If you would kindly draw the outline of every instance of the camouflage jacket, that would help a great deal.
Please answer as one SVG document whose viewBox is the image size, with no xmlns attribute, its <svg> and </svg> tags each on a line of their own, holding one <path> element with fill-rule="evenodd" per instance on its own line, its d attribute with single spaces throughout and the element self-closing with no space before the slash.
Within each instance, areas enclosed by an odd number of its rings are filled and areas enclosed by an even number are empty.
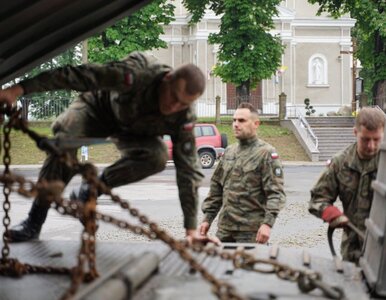
<svg viewBox="0 0 386 300">
<path fill-rule="evenodd" d="M 23 87 L 26 94 L 30 93 L 63 89 L 81 91 L 78 101 L 82 101 L 88 105 L 90 114 L 94 115 L 95 119 L 111 127 L 111 131 L 118 136 L 160 136 L 167 134 L 171 136 L 173 143 L 173 157 L 177 172 L 177 181 L 181 203 L 184 215 L 184 222 L 185 228 L 195 228 L 198 202 L 198 186 L 203 177 L 199 166 L 195 149 L 195 141 L 192 129 L 195 117 L 190 108 L 167 116 L 162 115 L 159 110 L 158 95 L 158 88 L 164 75 L 172 69 L 168 66 L 161 64 L 139 52 L 133 52 L 123 61 L 113 62 L 103 65 L 90 64 L 78 66 L 68 66 L 42 73 L 32 79 L 28 79 L 20 83 Z"/>
<path fill-rule="evenodd" d="M 353 224 L 358 227 L 361 231 L 365 231 L 365 226 L 364 221 L 369 216 L 373 195 L 373 191 L 371 187 L 371 183 L 376 177 L 379 154 L 370 160 L 361 160 L 358 156 L 356 149 L 356 142 L 341 152 L 334 156 L 326 169 L 322 174 L 318 181 L 311 191 L 311 198 L 309 207 L 309 211 L 316 216 L 320 218 L 324 209 L 328 206 L 333 204 L 338 196 L 343 205 L 344 214 L 348 217 Z M 342 239 L 341 251 L 344 260 L 355 261 L 359 258 L 363 243 L 353 231 L 345 226 Z"/>
<path fill-rule="evenodd" d="M 204 220 L 211 224 L 220 210 L 218 227 L 230 231 L 257 231 L 261 224 L 266 224 L 272 227 L 278 214 L 280 209 L 284 206 L 285 200 L 285 194 L 283 190 L 283 183 L 284 185 L 282 166 L 275 149 L 270 145 L 255 137 L 254 138 L 232 145 L 227 148 L 212 177 L 209 194 L 202 204 L 202 210 L 204 213 Z"/>
</svg>

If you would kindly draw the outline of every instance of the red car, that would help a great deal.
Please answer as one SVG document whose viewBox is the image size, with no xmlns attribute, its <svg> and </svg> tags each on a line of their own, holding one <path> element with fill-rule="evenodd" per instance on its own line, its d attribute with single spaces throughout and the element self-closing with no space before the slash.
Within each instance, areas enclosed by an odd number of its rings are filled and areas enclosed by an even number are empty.
<svg viewBox="0 0 386 300">
<path fill-rule="evenodd" d="M 217 127 L 213 124 L 204 124 L 195 124 L 194 132 L 196 139 L 196 145 L 197 151 L 201 165 L 204 169 L 213 167 L 215 160 L 222 156 L 227 145 L 227 138 L 226 134 L 222 134 L 218 131 Z M 168 148 L 169 161 L 173 159 L 172 150 L 172 142 L 170 136 L 166 135 L 163 138 Z"/>
</svg>

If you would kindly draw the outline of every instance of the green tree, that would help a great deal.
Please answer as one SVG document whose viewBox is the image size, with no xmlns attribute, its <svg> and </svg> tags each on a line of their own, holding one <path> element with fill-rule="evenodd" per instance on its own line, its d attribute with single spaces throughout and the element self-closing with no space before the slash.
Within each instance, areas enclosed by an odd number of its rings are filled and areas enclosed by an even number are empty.
<svg viewBox="0 0 386 300">
<path fill-rule="evenodd" d="M 152 49 L 166 48 L 167 44 L 158 37 L 164 33 L 162 25 L 168 25 L 174 18 L 174 12 L 175 6 L 167 2 L 167 0 L 156 0 L 130 16 L 123 19 L 105 30 L 100 34 L 89 39 L 88 48 L 89 46 L 88 56 L 90 62 L 94 62 L 103 63 L 108 61 L 119 60 L 123 58 L 133 51 L 140 51 Z"/>
<path fill-rule="evenodd" d="M 318 13 L 319 14 L 325 11 L 330 13 L 334 17 L 338 17 L 346 13 L 350 13 L 352 17 L 357 20 L 353 33 L 357 40 L 358 49 L 356 55 L 359 59 L 363 67 L 361 75 L 365 80 L 365 89 L 372 94 L 374 103 L 382 107 L 386 100 L 386 0 L 308 0 L 311 4 L 318 3 L 320 6 Z"/>
<path fill-rule="evenodd" d="M 192 14 L 192 22 L 196 22 L 200 20 L 204 14 L 206 5 L 210 7 L 217 15 L 222 15 L 220 29 L 219 33 L 210 34 L 209 39 L 210 43 L 219 45 L 218 62 L 213 72 L 217 75 L 225 82 L 229 82 L 236 85 L 236 94 L 239 99 L 248 99 L 249 93 L 261 80 L 271 77 L 277 70 L 280 65 L 283 48 L 279 38 L 271 35 L 269 31 L 274 28 L 273 16 L 278 15 L 277 6 L 281 1 L 279 0 L 208 0 L 204 1 L 198 0 L 184 0 L 183 2 L 186 7 Z"/>
</svg>

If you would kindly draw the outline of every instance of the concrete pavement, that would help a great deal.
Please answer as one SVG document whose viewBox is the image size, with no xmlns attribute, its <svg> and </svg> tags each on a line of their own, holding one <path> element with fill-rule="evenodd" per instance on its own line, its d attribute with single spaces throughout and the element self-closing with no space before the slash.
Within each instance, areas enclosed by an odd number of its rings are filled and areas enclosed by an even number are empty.
<svg viewBox="0 0 386 300">
<path fill-rule="evenodd" d="M 321 162 L 301 161 L 282 161 L 283 166 L 325 166 L 327 162 Z M 42 164 L 29 164 L 27 165 L 21 164 L 19 165 L 11 165 L 12 170 L 13 169 L 37 169 L 41 168 Z M 102 169 L 110 165 L 110 164 L 105 163 L 101 163 L 99 164 L 95 164 L 98 168 L 102 168 Z M 169 161 L 165 167 L 169 169 L 174 167 L 174 163 Z M 1 165 L 0 169 L 1 171 L 4 167 L 5 166 Z"/>
</svg>

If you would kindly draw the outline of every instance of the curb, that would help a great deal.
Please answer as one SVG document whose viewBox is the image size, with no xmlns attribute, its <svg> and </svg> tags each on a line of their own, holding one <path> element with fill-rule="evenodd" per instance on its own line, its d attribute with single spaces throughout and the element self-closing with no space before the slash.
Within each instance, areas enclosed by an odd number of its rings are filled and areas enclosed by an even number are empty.
<svg viewBox="0 0 386 300">
<path fill-rule="evenodd" d="M 283 166 L 326 166 L 326 162 L 324 161 L 319 162 L 301 161 L 282 161 Z"/>
<path fill-rule="evenodd" d="M 319 162 L 299 161 L 282 161 L 282 164 L 284 167 L 289 166 L 326 166 L 326 162 Z M 38 169 L 42 167 L 42 164 L 33 164 L 29 165 L 11 165 L 11 169 L 14 170 L 22 169 L 25 170 L 29 170 Z M 96 168 L 104 168 L 112 164 L 103 163 L 95 164 Z M 174 164 L 172 161 L 168 162 L 165 169 L 172 169 L 174 168 Z M 0 170 L 4 169 L 4 165 L 0 165 Z"/>
</svg>

